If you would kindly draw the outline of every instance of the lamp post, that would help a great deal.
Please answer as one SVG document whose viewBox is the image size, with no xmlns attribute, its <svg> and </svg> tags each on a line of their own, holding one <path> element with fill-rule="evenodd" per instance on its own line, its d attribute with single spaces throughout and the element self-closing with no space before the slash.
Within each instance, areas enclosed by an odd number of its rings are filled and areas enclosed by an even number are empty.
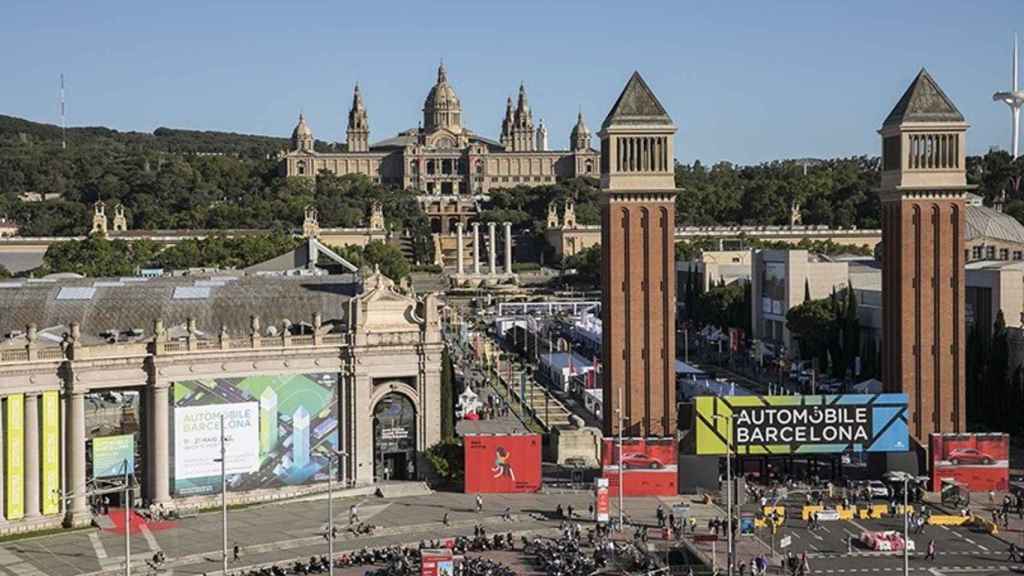
<svg viewBox="0 0 1024 576">
<path fill-rule="evenodd" d="M 727 500 L 727 515 L 728 517 L 726 529 L 727 535 L 727 576 L 733 576 L 734 555 L 733 538 L 733 514 L 732 510 L 733 492 L 731 473 L 731 446 L 732 434 L 731 415 L 718 414 L 711 416 L 715 419 L 720 419 L 728 422 L 728 427 L 726 447 L 727 451 L 726 470 Z"/>
<path fill-rule="evenodd" d="M 903 479 L 903 529 L 904 543 L 903 550 L 904 572 L 904 576 L 909 576 L 908 525 L 908 485 L 909 475 L 905 475 Z"/>
<path fill-rule="evenodd" d="M 616 412 L 619 424 L 618 429 L 618 468 L 619 476 L 618 489 L 619 513 L 618 524 L 619 532 L 623 530 L 624 513 L 623 500 L 623 458 L 622 454 L 623 446 L 623 427 L 625 419 L 622 412 L 623 400 L 623 389 L 619 386 L 619 397 L 618 406 Z"/>
<path fill-rule="evenodd" d="M 131 554 L 130 525 L 132 504 L 131 501 L 131 478 L 128 460 L 124 459 L 124 481 L 125 529 L 125 567 L 124 572 L 125 576 L 131 576 Z"/>
<path fill-rule="evenodd" d="M 328 531 L 329 553 L 328 557 L 329 567 L 329 576 L 334 576 L 334 539 L 335 535 L 334 524 L 333 494 L 334 464 L 335 460 L 347 456 L 347 452 L 334 450 L 332 449 L 328 457 L 328 514 L 329 518 L 328 525 Z"/>
<path fill-rule="evenodd" d="M 222 574 L 228 575 L 228 534 L 227 511 L 226 494 L 227 490 L 226 477 L 226 450 L 225 419 L 223 413 L 220 416 L 220 458 L 213 460 L 220 463 L 221 467 L 221 502 L 222 524 Z"/>
</svg>

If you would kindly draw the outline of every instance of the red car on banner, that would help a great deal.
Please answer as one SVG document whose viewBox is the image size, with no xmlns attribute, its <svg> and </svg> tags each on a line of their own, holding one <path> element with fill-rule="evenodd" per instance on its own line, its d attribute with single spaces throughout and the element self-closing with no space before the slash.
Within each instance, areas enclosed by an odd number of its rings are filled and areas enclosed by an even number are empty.
<svg viewBox="0 0 1024 576">
<path fill-rule="evenodd" d="M 677 446 L 675 440 L 670 438 L 623 438 L 621 452 L 623 495 L 630 496 L 671 495 L 677 494 Z M 602 447 L 602 459 L 603 477 L 609 481 L 609 491 L 613 494 L 617 493 L 620 475 L 619 466 L 619 444 L 617 439 L 605 438 Z"/>
<path fill-rule="evenodd" d="M 541 436 L 534 435 L 476 435 L 466 436 L 464 440 L 465 472 L 465 484 L 464 488 L 466 493 L 508 493 L 535 492 L 539 490 L 541 485 Z"/>
<path fill-rule="evenodd" d="M 930 445 L 933 490 L 940 491 L 943 479 L 953 479 L 966 485 L 970 491 L 1006 491 L 1009 483 L 1009 435 L 994 433 L 992 434 L 931 434 Z"/>
</svg>

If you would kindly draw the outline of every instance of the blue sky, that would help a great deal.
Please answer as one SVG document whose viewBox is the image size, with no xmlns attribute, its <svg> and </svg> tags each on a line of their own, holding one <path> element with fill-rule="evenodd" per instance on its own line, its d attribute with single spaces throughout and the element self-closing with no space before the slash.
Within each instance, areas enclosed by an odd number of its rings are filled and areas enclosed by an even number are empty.
<svg viewBox="0 0 1024 576">
<path fill-rule="evenodd" d="M 991 100 L 992 92 L 1009 88 L 1009 50 L 1015 25 L 1024 30 L 1024 0 L 948 1 L 632 1 L 473 1 L 197 2 L 4 0 L 0 24 L 0 47 L 5 81 L 0 89 L 0 113 L 57 123 L 57 78 L 66 74 L 69 124 L 149 131 L 159 126 L 288 136 L 301 107 L 319 139 L 342 141 L 353 84 L 359 80 L 368 106 L 372 142 L 416 125 L 441 57 L 464 106 L 464 124 L 484 136 L 497 137 L 506 98 L 525 80 L 536 120 L 545 119 L 553 147 L 564 148 L 579 108 L 596 129 L 633 69 L 639 69 L 679 126 L 675 150 L 682 161 L 749 163 L 784 158 L 878 153 L 876 129 L 921 66 L 925 65 L 973 125 L 968 137 L 971 153 L 1009 146 L 1009 111 Z"/>
</svg>

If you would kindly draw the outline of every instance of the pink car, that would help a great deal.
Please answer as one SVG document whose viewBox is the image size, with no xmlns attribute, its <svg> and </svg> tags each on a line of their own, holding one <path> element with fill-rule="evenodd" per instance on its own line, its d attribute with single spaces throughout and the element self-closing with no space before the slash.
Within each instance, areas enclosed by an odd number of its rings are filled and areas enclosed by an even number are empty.
<svg viewBox="0 0 1024 576">
<path fill-rule="evenodd" d="M 623 454 L 622 464 L 624 469 L 660 469 L 665 466 L 660 461 L 642 453 Z"/>
<path fill-rule="evenodd" d="M 990 456 L 982 452 L 975 448 L 957 448 L 949 451 L 948 459 L 953 465 L 962 464 L 978 464 L 989 465 L 993 463 L 994 459 Z"/>
<path fill-rule="evenodd" d="M 887 552 L 900 551 L 904 550 L 904 540 L 901 532 L 895 531 L 867 531 L 862 533 L 860 540 L 862 544 L 871 550 Z M 913 540 L 907 540 L 906 545 L 908 551 L 915 551 L 915 544 Z"/>
</svg>

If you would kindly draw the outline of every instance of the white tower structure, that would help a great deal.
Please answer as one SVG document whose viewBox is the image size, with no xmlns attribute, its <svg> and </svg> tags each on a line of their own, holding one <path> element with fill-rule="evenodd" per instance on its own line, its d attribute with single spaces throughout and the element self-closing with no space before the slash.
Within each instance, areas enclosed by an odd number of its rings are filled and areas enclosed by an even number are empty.
<svg viewBox="0 0 1024 576">
<path fill-rule="evenodd" d="M 1024 91 L 1020 90 L 1019 80 L 1018 44 L 1016 34 L 1014 40 L 1012 58 L 1012 84 L 1011 91 L 1007 92 L 998 92 L 993 95 L 993 100 L 1004 102 L 1010 107 L 1012 115 L 1012 137 L 1011 150 L 1012 158 L 1016 159 L 1019 154 L 1020 122 L 1020 111 L 1022 106 L 1024 106 Z"/>
<path fill-rule="evenodd" d="M 542 118 L 536 132 L 536 150 L 541 151 L 548 151 L 548 131 Z"/>
</svg>

